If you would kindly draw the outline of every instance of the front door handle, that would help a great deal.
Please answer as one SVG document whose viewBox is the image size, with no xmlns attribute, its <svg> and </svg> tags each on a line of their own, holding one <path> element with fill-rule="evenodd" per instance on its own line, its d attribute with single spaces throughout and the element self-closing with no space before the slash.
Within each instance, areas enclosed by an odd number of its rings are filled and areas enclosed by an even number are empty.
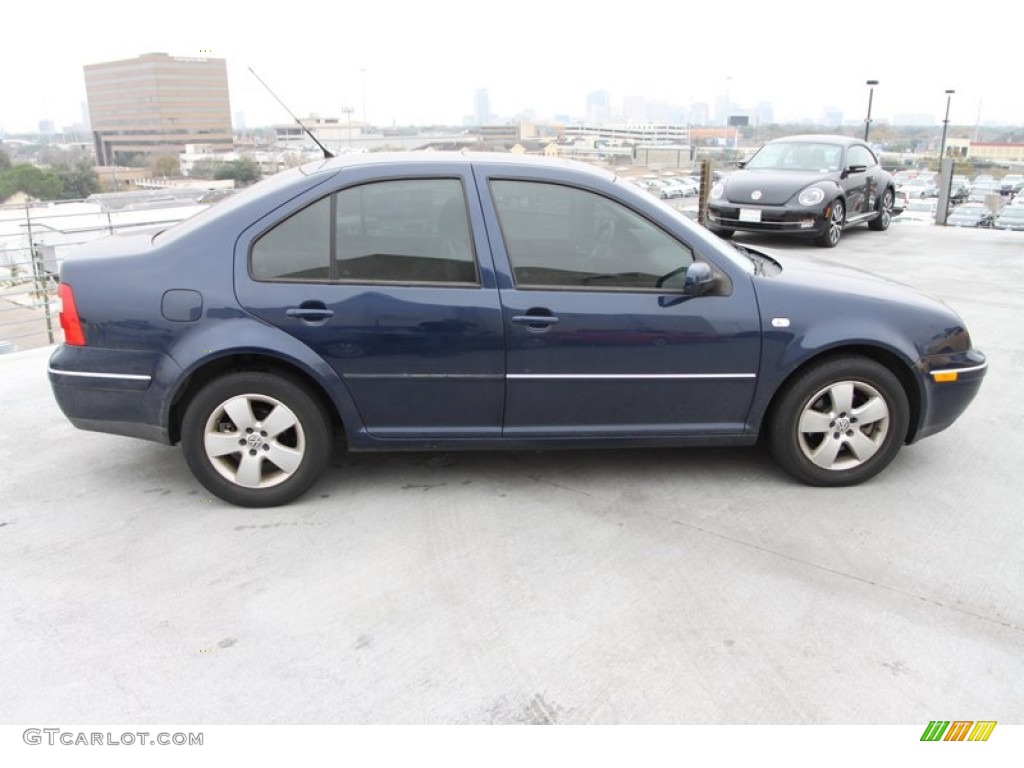
<svg viewBox="0 0 1024 768">
<path fill-rule="evenodd" d="M 547 310 L 529 309 L 526 314 L 512 316 L 511 322 L 520 325 L 524 325 L 531 330 L 546 330 L 551 326 L 559 322 L 559 317 L 552 314 Z"/>
</svg>

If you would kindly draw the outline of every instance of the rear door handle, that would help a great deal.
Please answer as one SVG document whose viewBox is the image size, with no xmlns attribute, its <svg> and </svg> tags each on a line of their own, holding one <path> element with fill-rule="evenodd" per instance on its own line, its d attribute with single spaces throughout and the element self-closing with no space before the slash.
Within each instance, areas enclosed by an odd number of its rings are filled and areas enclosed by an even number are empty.
<svg viewBox="0 0 1024 768">
<path fill-rule="evenodd" d="M 286 310 L 286 315 L 290 317 L 295 317 L 305 321 L 324 321 L 334 316 L 334 311 L 326 307 L 323 303 L 310 301 L 311 302 L 304 302 L 298 307 L 291 307 Z"/>
</svg>

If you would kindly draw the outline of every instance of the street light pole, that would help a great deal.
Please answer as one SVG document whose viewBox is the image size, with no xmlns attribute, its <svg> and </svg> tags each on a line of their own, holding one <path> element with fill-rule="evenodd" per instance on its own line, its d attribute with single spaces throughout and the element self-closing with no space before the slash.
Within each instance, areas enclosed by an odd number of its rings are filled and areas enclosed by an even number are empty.
<svg viewBox="0 0 1024 768">
<path fill-rule="evenodd" d="M 360 69 L 361 77 L 362 103 L 362 121 L 364 126 L 368 125 L 366 110 L 366 87 L 365 76 L 366 72 L 365 68 Z"/>
<path fill-rule="evenodd" d="M 865 123 L 864 136 L 864 141 L 868 142 L 870 128 L 874 86 L 879 84 L 879 80 L 867 80 L 866 83 L 869 87 L 869 98 Z"/>
<path fill-rule="evenodd" d="M 947 103 L 945 117 L 943 124 L 943 129 L 939 155 L 940 163 L 944 156 L 949 118 L 951 97 L 956 91 L 948 88 L 945 92 L 947 96 Z"/>
<path fill-rule="evenodd" d="M 341 109 L 342 113 L 346 114 L 347 118 L 347 126 L 348 146 L 352 147 L 352 128 L 351 121 L 354 110 L 351 106 L 346 106 Z"/>
</svg>

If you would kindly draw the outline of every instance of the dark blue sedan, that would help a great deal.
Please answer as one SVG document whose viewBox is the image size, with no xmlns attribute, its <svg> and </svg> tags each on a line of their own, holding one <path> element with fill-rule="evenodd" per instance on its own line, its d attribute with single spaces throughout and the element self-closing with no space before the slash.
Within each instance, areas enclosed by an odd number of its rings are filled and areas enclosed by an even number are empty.
<svg viewBox="0 0 1024 768">
<path fill-rule="evenodd" d="M 976 395 L 987 366 L 957 314 L 939 301 L 865 273 L 795 260 L 782 262 L 723 241 L 629 184 L 585 165 L 502 156 L 427 154 L 347 156 L 279 174 L 160 234 L 113 237 L 88 245 L 61 266 L 63 345 L 51 356 L 50 381 L 63 412 L 77 427 L 180 444 L 199 482 L 226 501 L 250 507 L 284 504 L 311 488 L 327 465 L 335 436 L 343 436 L 350 450 L 747 445 L 763 437 L 785 470 L 809 484 L 835 487 L 862 482 L 887 466 L 901 446 L 949 427 Z"/>
</svg>

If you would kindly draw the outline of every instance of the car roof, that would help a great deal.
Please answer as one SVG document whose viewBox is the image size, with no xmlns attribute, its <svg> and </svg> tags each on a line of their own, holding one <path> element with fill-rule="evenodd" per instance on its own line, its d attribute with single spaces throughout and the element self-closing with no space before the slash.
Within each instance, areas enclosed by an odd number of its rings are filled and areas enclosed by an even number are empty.
<svg viewBox="0 0 1024 768">
<path fill-rule="evenodd" d="M 427 166 L 441 164 L 471 164 L 476 163 L 503 164 L 520 168 L 528 167 L 580 171 L 610 180 L 616 178 L 614 173 L 582 162 L 568 159 L 517 155 L 493 152 L 464 152 L 420 151 L 366 153 L 352 153 L 328 159 L 319 160 L 304 164 L 299 170 L 307 174 L 321 171 L 395 163 Z"/>
<path fill-rule="evenodd" d="M 859 139 L 852 137 L 838 135 L 818 134 L 805 134 L 778 138 L 766 143 L 770 144 L 796 142 L 809 142 L 833 144 L 843 146 L 848 146 L 854 144 L 863 144 L 864 142 Z"/>
</svg>

